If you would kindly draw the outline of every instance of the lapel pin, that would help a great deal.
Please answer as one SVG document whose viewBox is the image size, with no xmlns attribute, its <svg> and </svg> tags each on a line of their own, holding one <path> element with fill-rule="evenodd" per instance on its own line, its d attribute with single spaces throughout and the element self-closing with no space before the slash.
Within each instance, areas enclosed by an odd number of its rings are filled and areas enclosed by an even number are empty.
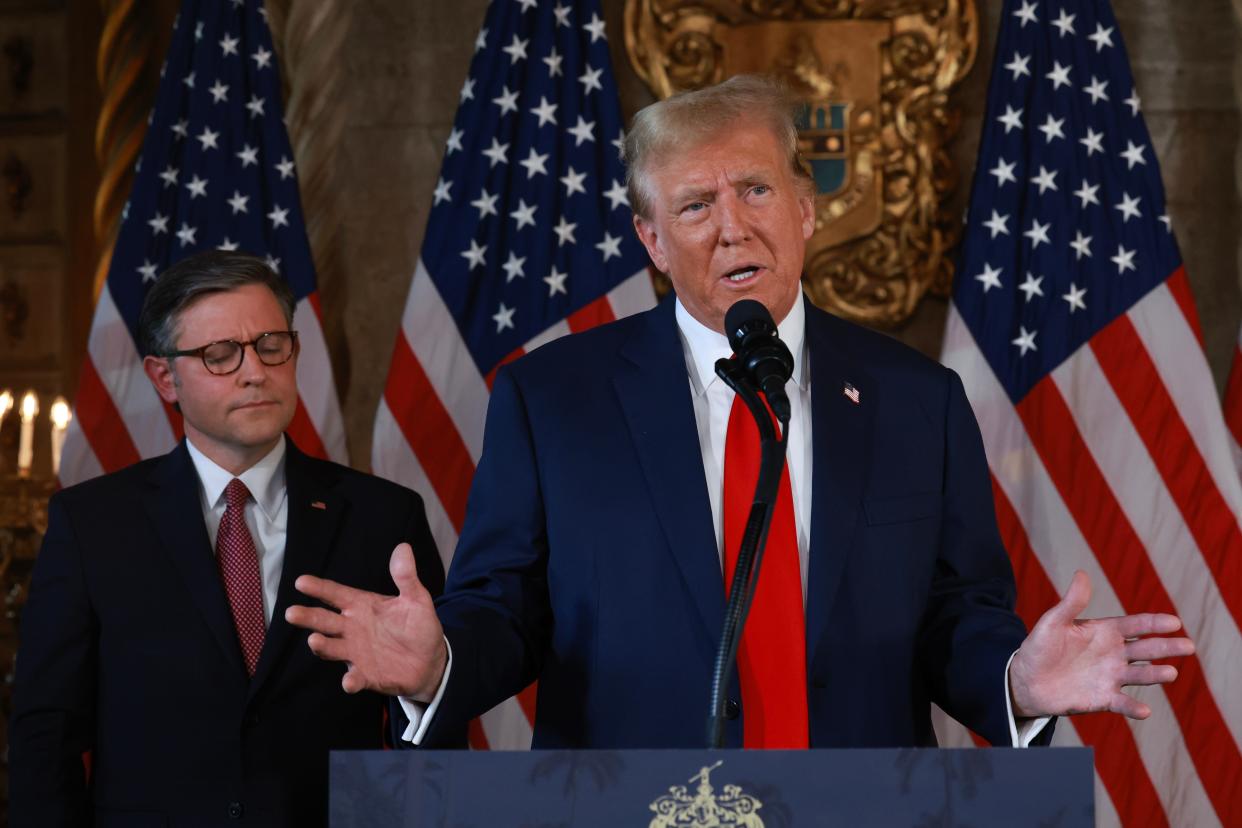
<svg viewBox="0 0 1242 828">
<path fill-rule="evenodd" d="M 860 391 L 850 383 L 846 382 L 843 388 L 843 395 L 856 405 L 860 404 Z"/>
<path fill-rule="evenodd" d="M 311 507 L 317 509 L 322 510 L 326 510 L 326 504 L 322 501 L 317 500 L 311 502 Z"/>
</svg>

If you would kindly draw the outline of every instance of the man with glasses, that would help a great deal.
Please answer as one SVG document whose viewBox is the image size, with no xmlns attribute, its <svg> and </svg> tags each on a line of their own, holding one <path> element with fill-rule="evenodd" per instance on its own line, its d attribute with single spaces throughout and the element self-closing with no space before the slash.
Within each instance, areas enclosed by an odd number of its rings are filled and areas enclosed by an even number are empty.
<svg viewBox="0 0 1242 828">
<path fill-rule="evenodd" d="M 443 571 L 418 495 L 403 487 L 303 454 L 284 433 L 298 405 L 293 297 L 286 283 L 259 258 L 215 250 L 189 257 L 165 271 L 148 293 L 138 323 L 145 371 L 162 401 L 180 411 L 186 437 L 172 452 L 57 493 L 24 615 L 10 741 L 13 825 L 227 825 L 242 819 L 263 825 L 325 824 L 328 750 L 378 748 L 384 744 L 386 700 L 378 694 L 342 694 L 343 667 L 317 659 L 283 618 L 299 574 L 313 574 L 381 593 L 396 593 L 387 566 L 394 544 L 411 543 L 420 575 L 435 593 L 443 585 Z"/>
</svg>

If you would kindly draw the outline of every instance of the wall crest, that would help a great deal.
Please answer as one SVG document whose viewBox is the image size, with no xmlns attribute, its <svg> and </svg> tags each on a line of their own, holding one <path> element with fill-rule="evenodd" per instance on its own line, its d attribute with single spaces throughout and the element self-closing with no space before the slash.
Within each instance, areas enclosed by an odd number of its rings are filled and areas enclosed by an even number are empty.
<svg viewBox="0 0 1242 828">
<path fill-rule="evenodd" d="M 960 217 L 946 214 L 945 203 L 959 176 L 945 149 L 957 130 L 960 112 L 949 104 L 949 94 L 972 67 L 978 46 L 978 18 L 973 0 L 626 0 L 625 43 L 632 66 L 657 97 L 701 87 L 746 71 L 777 76 L 805 102 L 799 117 L 801 152 L 817 185 L 816 230 L 809 243 L 804 282 L 814 302 L 850 319 L 876 326 L 895 326 L 908 318 L 927 291 L 947 296 L 954 267 L 950 255 L 961 233 Z"/>
</svg>

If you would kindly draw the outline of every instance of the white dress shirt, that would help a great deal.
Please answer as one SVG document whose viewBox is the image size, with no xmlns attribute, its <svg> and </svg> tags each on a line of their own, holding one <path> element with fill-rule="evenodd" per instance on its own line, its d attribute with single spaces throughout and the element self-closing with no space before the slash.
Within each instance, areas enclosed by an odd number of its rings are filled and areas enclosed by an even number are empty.
<svg viewBox="0 0 1242 828">
<path fill-rule="evenodd" d="M 286 443 L 283 437 L 272 450 L 253 466 L 236 476 L 246 485 L 252 496 L 244 508 L 245 521 L 258 555 L 262 580 L 265 623 L 270 626 L 282 571 L 287 531 L 287 494 L 285 472 Z M 187 437 L 187 447 L 199 480 L 200 503 L 211 546 L 214 554 L 219 526 L 226 508 L 225 489 L 234 476 L 208 458 Z"/>
<path fill-rule="evenodd" d="M 676 300 L 675 315 L 683 348 L 717 545 L 723 573 L 723 465 L 727 426 L 735 393 L 715 372 L 715 360 L 730 357 L 733 352 L 725 335 L 702 325 Z M 806 355 L 805 328 L 805 308 L 801 296 L 778 326 L 778 334 L 790 350 L 794 360 L 793 373 L 786 385 L 791 407 L 786 460 L 790 478 L 798 548 L 804 608 L 806 599 L 810 528 L 812 451 L 810 362 Z M 399 699 L 410 723 L 402 738 L 417 744 L 421 742 L 447 685 L 448 668 L 431 704 L 424 705 L 405 698 Z M 1049 718 L 1015 721 L 1009 700 L 1007 663 L 1003 680 L 1012 745 L 1025 748 L 1043 729 Z"/>
<path fill-rule="evenodd" d="M 736 392 L 714 372 L 717 359 L 732 357 L 733 352 L 725 335 L 704 326 L 677 301 L 675 313 L 685 357 L 718 551 L 723 566 L 723 468 L 727 426 Z M 801 301 L 797 301 L 778 327 L 778 335 L 791 351 L 794 361 L 792 377 L 785 385 L 791 408 L 786 458 L 791 485 L 804 606 L 806 597 L 811 499 L 811 406 L 809 360 L 805 358 L 805 309 Z"/>
</svg>

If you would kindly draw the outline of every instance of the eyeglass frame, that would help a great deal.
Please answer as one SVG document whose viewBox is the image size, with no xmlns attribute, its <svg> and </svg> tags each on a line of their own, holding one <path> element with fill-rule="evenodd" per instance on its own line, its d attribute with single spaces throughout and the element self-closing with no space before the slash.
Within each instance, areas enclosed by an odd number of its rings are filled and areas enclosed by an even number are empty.
<svg viewBox="0 0 1242 828">
<path fill-rule="evenodd" d="M 299 347 L 298 332 L 294 330 L 266 331 L 252 340 L 244 342 L 230 339 L 213 341 L 197 348 L 167 352 L 159 355 L 163 358 L 169 358 L 198 356 L 208 374 L 215 376 L 228 376 L 239 371 L 245 361 L 244 352 L 246 346 L 250 346 L 255 353 L 260 363 L 267 367 L 277 367 L 288 363 L 298 351 Z M 206 350 L 219 344 L 232 344 L 238 346 L 241 356 L 236 366 L 227 372 L 219 373 L 213 370 L 207 365 L 206 356 Z M 288 357 L 276 363 L 266 362 L 256 346 L 263 338 L 274 334 L 288 334 L 291 338 L 292 346 Z"/>
</svg>

